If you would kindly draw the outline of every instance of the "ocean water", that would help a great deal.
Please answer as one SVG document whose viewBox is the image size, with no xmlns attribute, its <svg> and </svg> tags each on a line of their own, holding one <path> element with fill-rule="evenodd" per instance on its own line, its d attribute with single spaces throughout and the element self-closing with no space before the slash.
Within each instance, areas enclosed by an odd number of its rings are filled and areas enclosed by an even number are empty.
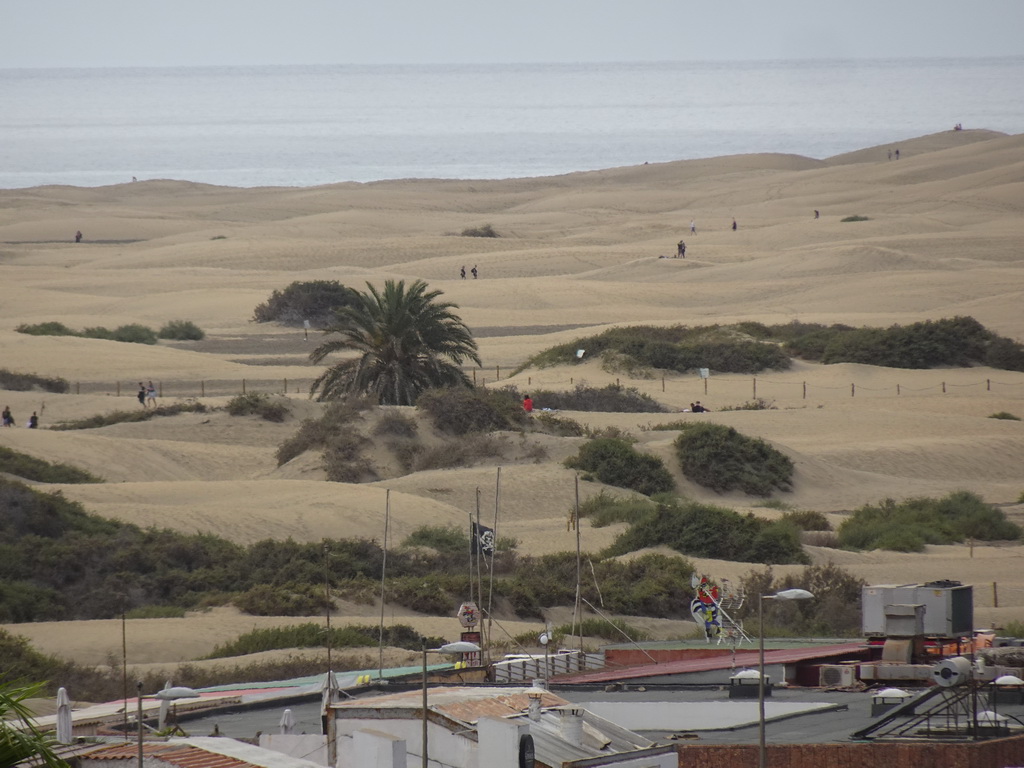
<svg viewBox="0 0 1024 768">
<path fill-rule="evenodd" d="M 1024 133 L 1024 57 L 989 59 L 893 60 L 545 65 L 432 66 L 359 66 L 0 70 L 0 189 L 55 184 L 98 186 L 139 179 L 170 178 L 233 186 L 309 186 L 336 182 L 407 178 L 501 178 L 538 176 L 663 161 L 756 152 L 794 153 L 818 158 L 949 129 L 956 123 L 1011 133 Z"/>
</svg>

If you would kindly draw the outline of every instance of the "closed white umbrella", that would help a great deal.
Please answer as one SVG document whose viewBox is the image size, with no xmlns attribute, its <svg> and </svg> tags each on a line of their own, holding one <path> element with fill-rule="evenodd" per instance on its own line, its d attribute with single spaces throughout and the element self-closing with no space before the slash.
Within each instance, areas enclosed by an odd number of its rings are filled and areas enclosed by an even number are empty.
<svg viewBox="0 0 1024 768">
<path fill-rule="evenodd" d="M 296 719 L 291 709 L 285 709 L 279 724 L 281 734 L 293 734 L 296 726 Z"/>
<path fill-rule="evenodd" d="M 57 693 L 57 717 L 56 721 L 57 741 L 63 744 L 70 744 L 72 741 L 72 731 L 73 727 L 71 706 L 71 702 L 65 687 L 60 687 Z"/>
</svg>

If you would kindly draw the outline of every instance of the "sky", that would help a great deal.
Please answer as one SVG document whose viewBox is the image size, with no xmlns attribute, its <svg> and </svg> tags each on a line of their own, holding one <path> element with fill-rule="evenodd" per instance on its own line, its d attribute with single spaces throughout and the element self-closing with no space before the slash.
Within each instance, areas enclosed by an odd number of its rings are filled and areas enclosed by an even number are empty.
<svg viewBox="0 0 1024 768">
<path fill-rule="evenodd" d="M 1024 56 L 1024 0 L 641 0 L 518 0 L 506 3 L 481 0 L 171 0 L 0 0 L 0 68 L 318 64 L 413 64 L 546 62 L 759 60 L 845 58 Z"/>
</svg>

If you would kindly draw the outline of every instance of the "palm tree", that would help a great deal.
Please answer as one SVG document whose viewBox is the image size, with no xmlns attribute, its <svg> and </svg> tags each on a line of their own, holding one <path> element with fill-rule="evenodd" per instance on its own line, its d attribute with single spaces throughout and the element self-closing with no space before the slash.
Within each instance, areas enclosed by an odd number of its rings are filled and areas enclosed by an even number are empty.
<svg viewBox="0 0 1024 768">
<path fill-rule="evenodd" d="M 48 768 L 68 768 L 66 763 L 55 755 L 52 748 L 53 740 L 46 734 L 39 731 L 34 724 L 33 715 L 24 702 L 28 699 L 41 693 L 42 685 L 18 686 L 8 682 L 0 682 L 0 768 L 8 768 L 29 760 L 36 765 L 42 764 Z"/>
<path fill-rule="evenodd" d="M 319 363 L 330 353 L 353 350 L 358 356 L 333 365 L 314 381 L 310 391 L 321 401 L 335 399 L 347 394 L 366 394 L 375 396 L 380 404 L 411 405 L 422 391 L 435 387 L 472 386 L 460 366 L 466 359 L 480 365 L 476 343 L 463 321 L 451 311 L 458 306 L 450 302 L 437 301 L 442 291 L 429 291 L 425 281 L 417 280 L 407 288 L 404 281 L 387 280 L 382 293 L 367 282 L 367 293 L 356 292 L 353 304 L 337 310 L 337 321 L 324 331 L 341 337 L 317 346 L 310 356 L 312 363 Z"/>
</svg>

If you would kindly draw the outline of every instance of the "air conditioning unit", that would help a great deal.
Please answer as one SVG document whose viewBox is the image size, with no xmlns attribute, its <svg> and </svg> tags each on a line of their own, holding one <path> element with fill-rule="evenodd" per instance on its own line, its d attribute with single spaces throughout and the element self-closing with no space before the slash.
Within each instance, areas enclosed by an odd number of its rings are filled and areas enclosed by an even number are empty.
<svg viewBox="0 0 1024 768">
<path fill-rule="evenodd" d="M 819 669 L 819 686 L 827 688 L 847 688 L 852 687 L 857 683 L 856 665 L 822 665 Z"/>
</svg>

